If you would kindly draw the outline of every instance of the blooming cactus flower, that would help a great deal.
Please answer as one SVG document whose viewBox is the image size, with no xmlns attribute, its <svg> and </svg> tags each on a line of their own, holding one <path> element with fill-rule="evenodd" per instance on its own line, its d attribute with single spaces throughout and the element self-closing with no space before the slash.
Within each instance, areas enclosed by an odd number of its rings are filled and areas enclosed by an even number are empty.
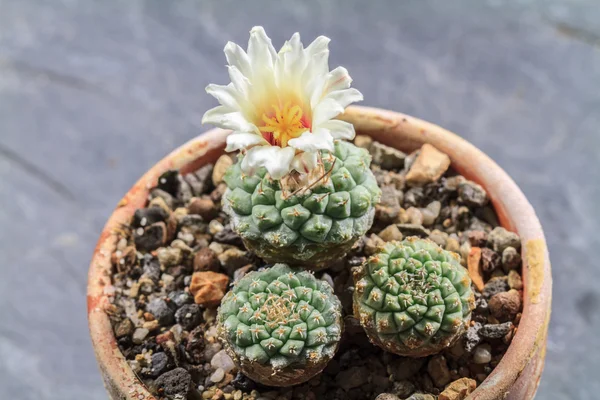
<svg viewBox="0 0 600 400">
<path fill-rule="evenodd" d="M 231 82 L 227 86 L 209 84 L 205 90 L 219 101 L 220 105 L 206 112 L 202 121 L 233 131 L 228 137 L 226 151 L 242 151 L 246 153 L 241 166 L 244 173 L 251 175 L 260 167 L 265 167 L 273 179 L 280 179 L 293 170 L 303 173 L 308 173 L 317 166 L 319 150 L 334 151 L 333 142 L 337 139 L 352 139 L 355 134 L 353 124 L 334 119 L 351 103 L 362 100 L 362 94 L 350 86 L 352 80 L 344 67 L 338 67 L 330 72 L 328 62 L 329 52 L 328 48 L 329 38 L 320 35 L 305 49 L 300 40 L 300 35 L 296 32 L 277 53 L 262 26 L 251 29 L 247 52 L 231 41 L 224 47 Z"/>
</svg>

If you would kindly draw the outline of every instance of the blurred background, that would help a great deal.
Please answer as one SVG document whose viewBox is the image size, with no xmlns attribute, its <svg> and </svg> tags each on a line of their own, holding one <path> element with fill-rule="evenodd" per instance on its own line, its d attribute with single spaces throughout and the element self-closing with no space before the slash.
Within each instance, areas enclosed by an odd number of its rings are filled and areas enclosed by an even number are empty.
<svg viewBox="0 0 600 400">
<path fill-rule="evenodd" d="M 119 199 L 148 168 L 177 146 L 208 129 L 200 124 L 202 114 L 216 102 L 203 91 L 207 83 L 228 83 L 222 49 L 229 40 L 245 45 L 252 25 L 264 25 L 277 48 L 297 30 L 307 44 L 321 33 L 332 38 L 330 66 L 346 66 L 368 105 L 398 110 L 431 121 L 462 135 L 491 156 L 514 178 L 534 205 L 545 229 L 554 269 L 554 301 L 544 376 L 538 394 L 538 399 L 596 399 L 600 389 L 600 338 L 600 269 L 598 265 L 600 176 L 600 9 L 599 0 L 561 1 L 441 0 L 235 1 L 221 0 L 154 1 L 0 0 L 0 399 L 106 400 L 88 336 L 85 297 L 88 264 L 101 229 Z"/>
</svg>

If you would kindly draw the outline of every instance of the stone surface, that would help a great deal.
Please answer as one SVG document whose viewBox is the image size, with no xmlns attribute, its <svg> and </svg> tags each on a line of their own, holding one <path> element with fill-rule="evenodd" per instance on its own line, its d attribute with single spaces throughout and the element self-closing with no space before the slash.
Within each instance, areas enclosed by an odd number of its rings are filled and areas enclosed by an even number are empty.
<svg viewBox="0 0 600 400">
<path fill-rule="evenodd" d="M 461 400 L 465 399 L 468 395 L 474 391 L 477 385 L 476 381 L 472 379 L 466 378 L 462 378 L 452 382 L 439 396 L 437 400 Z"/>
<path fill-rule="evenodd" d="M 505 321 L 513 319 L 519 311 L 521 304 L 521 295 L 517 290 L 512 289 L 507 292 L 502 292 L 492 296 L 489 302 L 490 313 L 500 321 Z"/>
<path fill-rule="evenodd" d="M 600 391 L 600 358 L 589 355 L 600 352 L 598 305 L 600 269 L 588 260 L 595 258 L 600 221 L 598 169 L 600 108 L 596 107 L 600 82 L 600 11 L 597 0 L 483 0 L 426 0 L 407 2 L 346 0 L 293 2 L 193 1 L 73 1 L 0 0 L 0 193 L 3 199 L 0 214 L 0 230 L 0 296 L 0 383 L 2 398 L 50 400 L 107 399 L 88 337 L 87 319 L 84 310 L 87 266 L 103 225 L 122 196 L 149 167 L 176 147 L 208 128 L 199 124 L 204 111 L 217 103 L 203 91 L 208 83 L 228 84 L 223 47 L 229 39 L 245 46 L 251 25 L 263 23 L 278 47 L 297 30 L 306 44 L 322 33 L 332 38 L 330 66 L 344 65 L 364 95 L 364 105 L 391 108 L 426 119 L 456 132 L 483 150 L 514 178 L 534 207 L 544 227 L 553 262 L 554 300 L 545 368 L 537 398 L 548 400 L 571 399 L 574 386 L 580 399 L 594 399 Z M 173 196 L 153 191 L 168 203 Z"/>
<path fill-rule="evenodd" d="M 419 154 L 410 168 L 406 176 L 406 183 L 414 185 L 421 185 L 435 181 L 445 173 L 450 164 L 450 159 L 448 156 L 431 145 L 426 144 L 422 146 Z"/>
<path fill-rule="evenodd" d="M 195 272 L 192 276 L 192 280 L 190 286 L 190 292 L 194 297 L 195 303 L 203 306 L 212 307 L 218 305 L 220 301 L 226 292 L 229 280 L 228 276 L 223 274 L 210 271 L 203 271 L 201 272 Z"/>
</svg>

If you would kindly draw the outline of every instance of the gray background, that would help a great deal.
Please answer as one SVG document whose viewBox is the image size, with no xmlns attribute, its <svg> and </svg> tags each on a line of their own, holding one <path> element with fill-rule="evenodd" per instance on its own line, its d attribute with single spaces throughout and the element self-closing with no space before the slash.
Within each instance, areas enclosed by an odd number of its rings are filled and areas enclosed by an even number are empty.
<svg viewBox="0 0 600 400">
<path fill-rule="evenodd" d="M 229 40 L 245 45 L 251 27 L 262 23 L 278 47 L 295 31 L 300 31 L 306 45 L 320 33 L 332 37 L 330 66 L 345 65 L 365 97 L 364 104 L 399 110 L 437 123 L 466 137 L 490 155 L 513 176 L 534 205 L 545 228 L 554 268 L 554 303 L 545 371 L 539 394 L 540 399 L 595 399 L 600 391 L 598 375 L 600 368 L 600 303 L 598 255 L 600 121 L 600 3 L 596 0 L 566 1 L 451 1 L 347 0 L 310 2 L 292 1 L 70 1 L 0 0 L 0 399 L 105 399 L 87 332 L 85 293 L 87 268 L 97 237 L 115 204 L 145 170 L 175 147 L 206 129 L 199 124 L 204 111 L 216 103 L 203 91 L 208 82 L 228 83 L 222 46 Z"/>
</svg>

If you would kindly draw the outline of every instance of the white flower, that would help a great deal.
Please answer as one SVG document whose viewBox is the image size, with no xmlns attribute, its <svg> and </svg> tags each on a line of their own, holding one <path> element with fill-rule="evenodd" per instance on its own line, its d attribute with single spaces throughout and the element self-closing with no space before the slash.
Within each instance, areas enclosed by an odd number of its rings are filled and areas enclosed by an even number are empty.
<svg viewBox="0 0 600 400">
<path fill-rule="evenodd" d="M 222 104 L 206 112 L 202 122 L 234 131 L 228 136 L 226 151 L 240 150 L 246 153 L 241 166 L 245 173 L 252 174 L 258 168 L 264 166 L 273 179 L 280 179 L 293 170 L 306 174 L 316 167 L 319 149 L 333 151 L 334 139 L 352 139 L 355 134 L 353 125 L 344 121 L 334 120 L 350 103 L 362 100 L 363 96 L 357 89 L 350 88 L 351 80 L 346 69 L 341 66 L 329 72 L 328 57 L 328 37 L 320 36 L 305 49 L 300 41 L 300 35 L 296 32 L 277 53 L 262 26 L 251 29 L 247 52 L 230 41 L 224 48 L 231 82 L 226 86 L 211 84 L 205 89 Z"/>
</svg>

